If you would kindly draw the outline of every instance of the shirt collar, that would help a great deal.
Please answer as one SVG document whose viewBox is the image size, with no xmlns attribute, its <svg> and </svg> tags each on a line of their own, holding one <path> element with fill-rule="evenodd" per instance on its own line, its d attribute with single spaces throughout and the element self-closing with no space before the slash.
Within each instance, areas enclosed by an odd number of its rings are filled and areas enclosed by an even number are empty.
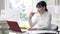
<svg viewBox="0 0 60 34">
<path fill-rule="evenodd" d="M 46 10 L 42 16 L 39 14 L 39 12 L 36 13 L 40 16 L 41 16 L 41 17 L 46 15 L 47 14 Z"/>
</svg>

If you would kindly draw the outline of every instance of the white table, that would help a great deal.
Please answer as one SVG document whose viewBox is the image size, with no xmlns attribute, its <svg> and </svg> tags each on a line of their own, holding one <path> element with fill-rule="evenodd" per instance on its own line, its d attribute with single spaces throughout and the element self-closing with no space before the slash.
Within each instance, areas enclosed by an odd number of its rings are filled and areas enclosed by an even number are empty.
<svg viewBox="0 0 60 34">
<path fill-rule="evenodd" d="M 17 32 L 9 31 L 9 34 L 14 34 L 18 33 L 19 34 L 36 34 L 47 33 L 54 33 L 58 34 L 58 32 L 57 31 L 47 30 L 24 30 L 27 32 L 23 33 Z"/>
<path fill-rule="evenodd" d="M 54 33 L 58 34 L 58 32 L 49 30 L 28 30 L 27 33 L 31 34 L 35 34 L 46 33 Z"/>
<path fill-rule="evenodd" d="M 18 32 L 10 30 L 9 29 L 9 34 L 27 34 L 26 31 L 27 30 L 22 30 L 22 32 Z"/>
</svg>

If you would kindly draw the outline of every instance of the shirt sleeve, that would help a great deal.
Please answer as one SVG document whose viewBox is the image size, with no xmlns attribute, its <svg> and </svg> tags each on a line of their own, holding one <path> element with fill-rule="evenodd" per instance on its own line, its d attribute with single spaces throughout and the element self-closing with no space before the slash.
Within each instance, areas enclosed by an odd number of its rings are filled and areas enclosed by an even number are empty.
<svg viewBox="0 0 60 34">
<path fill-rule="evenodd" d="M 32 20 L 32 23 L 36 23 L 37 21 L 37 17 L 38 16 L 34 15 L 31 20 Z"/>
<path fill-rule="evenodd" d="M 29 18 L 29 23 L 32 28 L 36 23 L 36 19 L 37 21 L 36 13 L 30 20 Z"/>
</svg>

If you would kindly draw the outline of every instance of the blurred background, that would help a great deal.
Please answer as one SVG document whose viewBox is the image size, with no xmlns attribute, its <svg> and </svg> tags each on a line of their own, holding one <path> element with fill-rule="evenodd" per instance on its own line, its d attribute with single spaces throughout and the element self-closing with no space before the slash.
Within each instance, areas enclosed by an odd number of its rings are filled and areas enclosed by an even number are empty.
<svg viewBox="0 0 60 34">
<path fill-rule="evenodd" d="M 42 0 L 0 0 L 0 20 L 2 21 L 6 20 L 10 20 L 17 21 L 19 25 L 19 26 L 24 27 L 25 27 L 29 28 L 30 26 L 29 25 L 28 18 L 27 20 L 28 15 L 31 11 L 36 12 L 36 4 L 40 1 Z M 48 10 L 52 15 L 52 24 L 55 24 L 59 26 L 59 31 L 60 29 L 60 0 L 44 0 L 42 1 L 46 1 L 48 9 Z"/>
</svg>

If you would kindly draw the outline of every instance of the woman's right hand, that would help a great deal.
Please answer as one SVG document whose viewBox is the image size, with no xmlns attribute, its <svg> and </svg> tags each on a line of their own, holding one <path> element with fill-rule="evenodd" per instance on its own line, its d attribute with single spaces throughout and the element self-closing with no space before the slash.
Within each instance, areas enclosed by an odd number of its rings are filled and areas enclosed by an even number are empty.
<svg viewBox="0 0 60 34">
<path fill-rule="evenodd" d="M 30 20 L 32 17 L 35 13 L 31 12 L 29 16 Z"/>
<path fill-rule="evenodd" d="M 30 28 L 27 30 L 40 30 L 37 28 Z"/>
</svg>

